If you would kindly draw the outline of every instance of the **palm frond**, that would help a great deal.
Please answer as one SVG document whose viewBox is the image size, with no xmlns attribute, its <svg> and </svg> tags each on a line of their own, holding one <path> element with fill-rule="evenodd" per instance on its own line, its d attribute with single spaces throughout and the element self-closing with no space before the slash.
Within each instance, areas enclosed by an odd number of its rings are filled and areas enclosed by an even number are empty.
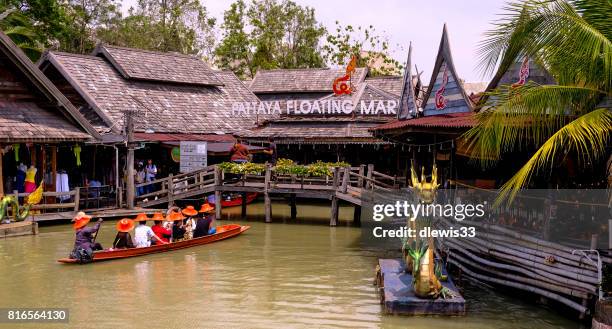
<svg viewBox="0 0 612 329">
<path fill-rule="evenodd" d="M 592 109 L 605 92 L 600 90 L 585 87 L 552 85 L 538 85 L 534 83 L 529 83 L 523 86 L 513 88 L 509 86 L 503 86 L 489 93 L 485 109 L 476 115 L 477 125 L 466 132 L 462 137 L 467 141 L 468 151 L 486 167 L 498 160 L 503 152 L 520 150 L 526 147 L 539 146 L 573 117 L 579 116 Z"/>
<path fill-rule="evenodd" d="M 495 206 L 498 206 L 505 202 L 511 203 L 518 192 L 522 188 L 527 184 L 533 174 L 541 170 L 552 166 L 552 160 L 558 152 L 563 151 L 567 152 L 574 151 L 581 156 L 583 161 L 591 161 L 605 153 L 606 144 L 609 139 L 612 128 L 612 113 L 607 109 L 597 109 L 578 118 L 564 126 L 547 140 L 535 153 L 529 160 L 514 176 L 503 185 L 495 202 Z"/>
</svg>

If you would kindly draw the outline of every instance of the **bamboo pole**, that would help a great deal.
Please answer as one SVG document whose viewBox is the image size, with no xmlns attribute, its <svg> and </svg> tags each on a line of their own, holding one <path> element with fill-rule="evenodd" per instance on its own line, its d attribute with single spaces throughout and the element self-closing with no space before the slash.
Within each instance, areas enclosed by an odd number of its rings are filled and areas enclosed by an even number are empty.
<svg viewBox="0 0 612 329">
<path fill-rule="evenodd" d="M 588 294 L 582 291 L 577 290 L 545 282 L 539 281 L 535 279 L 523 277 L 521 276 L 492 269 L 488 267 L 484 267 L 457 254 L 453 254 L 453 258 L 457 260 L 464 265 L 469 265 L 474 268 L 487 272 L 496 276 L 537 287 L 574 297 L 585 299 L 588 298 Z"/>
<path fill-rule="evenodd" d="M 569 299 L 554 293 L 535 287 L 524 284 L 501 279 L 488 277 L 474 272 L 470 270 L 457 261 L 451 259 L 449 262 L 461 269 L 466 274 L 480 280 L 511 287 L 543 296 L 561 303 L 579 312 L 588 314 L 589 310 L 584 306 Z"/>
<path fill-rule="evenodd" d="M 550 273 L 530 266 L 526 266 L 517 262 L 503 258 L 498 256 L 498 260 L 507 261 L 511 261 L 513 268 L 519 267 L 524 269 L 526 271 L 533 273 L 532 277 L 536 275 L 541 278 L 545 278 L 549 281 L 557 282 L 564 285 L 583 289 L 594 293 L 598 289 L 595 285 L 581 281 L 555 274 L 556 273 Z M 456 242 L 452 241 L 446 242 L 455 249 L 460 250 L 461 248 Z"/>
</svg>

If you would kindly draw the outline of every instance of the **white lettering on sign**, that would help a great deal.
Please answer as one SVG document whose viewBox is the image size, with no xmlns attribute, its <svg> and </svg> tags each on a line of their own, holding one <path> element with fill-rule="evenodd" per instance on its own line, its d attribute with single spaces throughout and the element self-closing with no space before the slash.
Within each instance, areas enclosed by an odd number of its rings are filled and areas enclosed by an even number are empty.
<svg viewBox="0 0 612 329">
<path fill-rule="evenodd" d="M 395 100 L 383 100 L 361 101 L 357 104 L 353 104 L 351 100 L 287 100 L 283 109 L 280 101 L 248 102 L 236 102 L 232 104 L 232 115 L 267 114 L 307 115 L 334 114 L 344 114 L 346 115 L 355 113 L 362 115 L 396 115 L 399 103 Z"/>
</svg>

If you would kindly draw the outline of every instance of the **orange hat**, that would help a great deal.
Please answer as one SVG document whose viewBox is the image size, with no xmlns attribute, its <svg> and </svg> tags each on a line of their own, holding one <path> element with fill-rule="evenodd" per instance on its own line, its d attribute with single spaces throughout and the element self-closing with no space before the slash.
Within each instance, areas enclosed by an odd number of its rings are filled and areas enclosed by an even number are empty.
<svg viewBox="0 0 612 329">
<path fill-rule="evenodd" d="M 124 218 L 117 222 L 116 226 L 118 231 L 121 232 L 128 232 L 133 229 L 135 224 L 133 220 L 132 219 Z"/>
<path fill-rule="evenodd" d="M 163 214 L 159 212 L 155 212 L 152 217 L 151 219 L 154 221 L 163 221 L 164 219 L 164 218 Z"/>
<path fill-rule="evenodd" d="M 184 219 L 185 217 L 179 212 L 171 212 L 167 217 L 166 219 L 169 221 L 179 221 Z"/>
<path fill-rule="evenodd" d="M 138 221 L 146 221 L 150 219 L 145 213 L 139 213 L 135 219 L 133 220 Z"/>
<path fill-rule="evenodd" d="M 182 211 L 183 214 L 187 216 L 194 216 L 198 214 L 198 212 L 191 204 L 184 209 Z"/>
<path fill-rule="evenodd" d="M 78 219 L 84 217 L 90 217 L 91 220 L 91 217 L 86 215 L 83 211 L 79 211 L 71 221 L 71 222 L 75 222 Z"/>
<path fill-rule="evenodd" d="M 74 229 L 76 230 L 81 228 L 87 225 L 91 219 L 91 217 L 84 214 L 85 213 L 80 213 L 72 220 L 74 221 L 73 226 Z"/>
<path fill-rule="evenodd" d="M 207 202 L 202 205 L 200 210 L 198 211 L 201 213 L 206 213 L 211 212 L 215 210 L 216 209 Z"/>
</svg>

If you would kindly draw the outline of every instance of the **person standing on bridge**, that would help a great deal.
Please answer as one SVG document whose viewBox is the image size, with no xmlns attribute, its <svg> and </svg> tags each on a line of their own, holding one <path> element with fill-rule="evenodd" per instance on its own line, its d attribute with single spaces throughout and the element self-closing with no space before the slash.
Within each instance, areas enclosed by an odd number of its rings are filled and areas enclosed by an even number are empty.
<svg viewBox="0 0 612 329">
<path fill-rule="evenodd" d="M 240 139 L 236 139 L 236 141 L 232 147 L 229 152 L 231 162 L 240 163 L 245 163 L 249 161 L 249 151 L 246 145 L 244 145 Z"/>
<path fill-rule="evenodd" d="M 145 167 L 145 178 L 146 182 L 151 182 L 155 180 L 158 173 L 158 170 L 152 159 L 148 159 L 147 161 L 147 165 Z M 150 184 L 145 186 L 145 190 L 144 193 L 147 194 L 154 192 L 154 184 Z"/>
</svg>

